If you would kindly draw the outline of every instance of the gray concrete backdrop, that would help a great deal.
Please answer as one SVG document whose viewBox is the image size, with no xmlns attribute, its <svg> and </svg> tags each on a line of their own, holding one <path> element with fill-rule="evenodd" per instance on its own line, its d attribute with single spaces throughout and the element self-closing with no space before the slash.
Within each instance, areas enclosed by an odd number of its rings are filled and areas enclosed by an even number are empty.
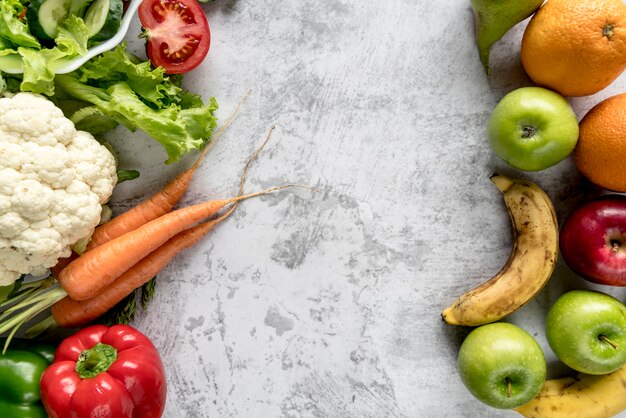
<svg viewBox="0 0 626 418">
<path fill-rule="evenodd" d="M 185 86 L 205 97 L 215 96 L 220 104 L 219 117 L 223 121 L 247 91 L 251 92 L 236 118 L 201 166 L 182 204 L 235 194 L 243 165 L 274 123 L 277 127 L 270 142 L 248 174 L 247 192 L 287 183 L 307 184 L 319 190 L 293 189 L 242 203 L 233 216 L 192 249 L 179 256 L 158 278 L 154 302 L 133 322 L 158 346 L 166 365 L 169 385 L 166 417 L 507 417 L 518 414 L 487 408 L 472 397 L 459 380 L 455 364 L 458 348 L 468 329 L 443 325 L 438 314 L 460 294 L 496 273 L 508 257 L 511 243 L 510 225 L 501 197 L 488 178 L 494 171 L 531 178 L 545 188 L 556 204 L 560 221 L 587 193 L 593 193 L 568 160 L 541 173 L 516 173 L 493 155 L 486 141 L 486 124 L 493 107 L 507 92 L 530 83 L 521 67 L 518 54 L 524 23 L 511 30 L 492 50 L 493 76 L 485 77 L 474 44 L 474 24 L 468 0 L 375 0 L 279 1 L 220 0 L 204 5 L 212 30 L 212 46 L 206 61 L 185 79 Z M 141 170 L 140 179 L 119 186 L 113 199 L 118 213 L 155 191 L 192 162 L 196 153 L 176 165 L 164 166 L 165 153 L 147 136 L 118 129 L 106 137 L 120 151 L 122 167 Z M 564 372 L 544 340 L 543 319 L 551 302 L 567 288 L 589 286 L 560 263 L 550 284 L 536 299 L 509 318 L 536 336 L 549 358 L 551 377 Z M 571 101 L 579 117 L 602 98 L 626 90 L 624 76 L 603 92 Z M 143 54 L 137 21 L 128 35 L 132 49 Z M 623 290 L 611 290 L 623 299 Z"/>
</svg>

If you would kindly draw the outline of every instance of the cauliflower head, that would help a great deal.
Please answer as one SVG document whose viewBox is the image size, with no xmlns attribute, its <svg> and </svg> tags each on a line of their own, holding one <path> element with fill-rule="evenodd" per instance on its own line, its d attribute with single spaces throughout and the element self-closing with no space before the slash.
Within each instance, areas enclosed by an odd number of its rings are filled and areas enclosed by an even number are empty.
<svg viewBox="0 0 626 418">
<path fill-rule="evenodd" d="M 115 157 L 89 133 L 76 130 L 72 122 L 50 101 L 42 96 L 30 93 L 19 93 L 11 97 L 0 98 L 0 286 L 10 285 L 23 274 L 42 275 L 61 258 L 71 255 L 70 246 L 80 239 L 90 236 L 99 222 L 102 206 L 110 197 L 117 181 Z"/>
</svg>

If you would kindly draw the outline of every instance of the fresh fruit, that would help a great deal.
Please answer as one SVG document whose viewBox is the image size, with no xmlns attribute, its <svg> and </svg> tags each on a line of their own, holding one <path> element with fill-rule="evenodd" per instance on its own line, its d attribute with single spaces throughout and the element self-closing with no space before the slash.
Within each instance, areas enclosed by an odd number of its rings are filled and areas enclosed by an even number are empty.
<svg viewBox="0 0 626 418">
<path fill-rule="evenodd" d="M 541 348 L 534 338 L 524 330 L 517 326 L 509 323 L 493 323 L 476 328 L 467 336 L 461 346 L 458 358 L 458 366 L 462 381 L 470 392 L 478 399 L 484 403 L 495 408 L 508 409 L 517 407 L 527 402 L 535 397 L 545 382 L 547 365 L 544 354 Z"/>
<path fill-rule="evenodd" d="M 501 175 L 495 175 L 490 179 L 502 193 L 512 222 L 514 239 L 511 253 L 506 263 L 498 273 L 486 282 L 461 296 L 449 307 L 442 312 L 442 317 L 447 324 L 474 326 L 481 325 L 500 320 L 522 306 L 530 300 L 543 288 L 550 278 L 555 267 L 558 254 L 558 226 L 555 211 L 550 199 L 544 191 L 534 183 L 523 179 L 514 179 Z"/>
<path fill-rule="evenodd" d="M 546 334 L 548 343 L 559 360 L 578 372 L 597 375 L 610 373 L 617 370 L 626 364 L 626 307 L 614 297 L 604 293 L 588 290 L 572 290 L 560 296 L 550 309 L 546 318 Z"/>
<path fill-rule="evenodd" d="M 471 0 L 472 9 L 474 13 L 476 33 L 476 43 L 478 48 L 481 61 L 488 75 L 490 73 L 489 58 L 491 46 L 499 40 L 507 32 L 514 26 L 530 16 L 540 7 L 544 0 Z"/>
<path fill-rule="evenodd" d="M 147 48 L 147 53 L 150 60 L 155 67 L 163 67 L 168 74 L 179 74 L 186 73 L 197 67 L 207 55 L 210 44 L 210 32 L 208 23 L 203 10 L 196 0 L 145 0 L 138 8 L 139 19 L 144 29 L 143 35 L 148 39 Z"/>
<path fill-rule="evenodd" d="M 552 89 L 566 96 L 584 96 L 593 94 L 605 88 L 621 74 L 626 67 L 626 4 L 621 0 L 549 0 L 532 17 L 524 32 L 521 47 L 521 58 L 524 69 L 533 81 L 539 85 Z"/>
<path fill-rule="evenodd" d="M 580 374 L 576 376 L 547 380 L 538 395 L 527 403 L 517 408 L 516 411 L 528 418 L 610 418 L 615 416 L 626 409 L 626 365 L 617 371 L 604 375 L 594 375 Z"/>
<path fill-rule="evenodd" d="M 560 247 L 563 258 L 567 265 L 580 276 L 590 281 L 600 284 L 618 286 L 626 286 L 626 196 L 620 195 L 605 195 L 587 202 L 576 208 L 567 218 L 563 224 L 560 234 Z"/>
<path fill-rule="evenodd" d="M 488 127 L 489 142 L 495 154 L 512 166 L 521 170 L 530 171 L 536 171 L 545 169 L 554 165 L 566 158 L 574 149 L 578 140 L 579 130 L 577 118 L 573 110 L 565 98 L 553 91 L 538 87 L 523 87 L 508 93 L 497 105 L 492 113 Z"/>
<path fill-rule="evenodd" d="M 578 142 L 573 154 L 576 166 L 581 173 L 592 182 L 600 187 L 619 192 L 626 192 L 626 92 L 608 98 L 595 105 L 583 118 L 580 123 L 580 133 Z"/>
</svg>

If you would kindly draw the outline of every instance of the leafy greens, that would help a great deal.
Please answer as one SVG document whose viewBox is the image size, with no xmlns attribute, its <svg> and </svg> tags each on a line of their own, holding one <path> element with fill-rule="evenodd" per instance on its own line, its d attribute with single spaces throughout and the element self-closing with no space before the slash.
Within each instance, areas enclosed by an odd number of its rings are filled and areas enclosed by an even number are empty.
<svg viewBox="0 0 626 418">
<path fill-rule="evenodd" d="M 38 39 L 30 33 L 27 22 L 20 18 L 24 10 L 24 6 L 19 0 L 1 0 L 0 5 L 0 71 L 13 72 L 23 67 L 23 73 L 20 84 L 20 90 L 45 94 L 49 96 L 54 93 L 54 73 L 51 68 L 54 62 L 63 59 L 85 54 L 87 50 L 88 40 L 88 30 L 83 20 L 79 17 L 72 15 L 65 19 L 59 27 L 59 32 L 54 41 L 54 47 L 50 48 L 41 45 Z M 0 79 L 0 86 L 6 88 L 6 82 Z"/>
<path fill-rule="evenodd" d="M 58 75 L 54 78 L 56 95 L 61 108 L 63 108 L 63 98 L 82 101 L 86 106 L 92 105 L 103 115 L 133 131 L 140 129 L 161 143 L 168 155 L 167 164 L 178 161 L 181 156 L 192 149 L 200 149 L 205 146 L 217 124 L 214 114 L 218 107 L 216 100 L 211 97 L 206 105 L 200 96 L 184 90 L 180 87 L 181 77 L 169 77 L 162 68 L 152 68 L 150 62 L 141 60 L 126 50 L 126 44 L 122 43 L 112 50 L 92 59 L 72 73 Z"/>
</svg>

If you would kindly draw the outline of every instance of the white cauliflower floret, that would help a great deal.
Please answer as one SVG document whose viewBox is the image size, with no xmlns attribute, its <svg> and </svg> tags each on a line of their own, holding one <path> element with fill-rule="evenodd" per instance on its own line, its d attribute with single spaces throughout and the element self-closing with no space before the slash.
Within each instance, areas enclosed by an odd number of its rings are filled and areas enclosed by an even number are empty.
<svg viewBox="0 0 626 418">
<path fill-rule="evenodd" d="M 74 126 L 53 103 L 42 96 L 30 93 L 19 93 L 9 98 L 0 98 L 0 197 L 0 286 L 9 285 L 19 278 L 21 274 L 42 274 L 57 263 L 57 259 L 71 255 L 70 246 L 91 234 L 100 221 L 101 205 L 109 199 L 117 180 L 115 159 L 108 149 L 102 145 L 89 133 L 76 130 Z"/>
</svg>

